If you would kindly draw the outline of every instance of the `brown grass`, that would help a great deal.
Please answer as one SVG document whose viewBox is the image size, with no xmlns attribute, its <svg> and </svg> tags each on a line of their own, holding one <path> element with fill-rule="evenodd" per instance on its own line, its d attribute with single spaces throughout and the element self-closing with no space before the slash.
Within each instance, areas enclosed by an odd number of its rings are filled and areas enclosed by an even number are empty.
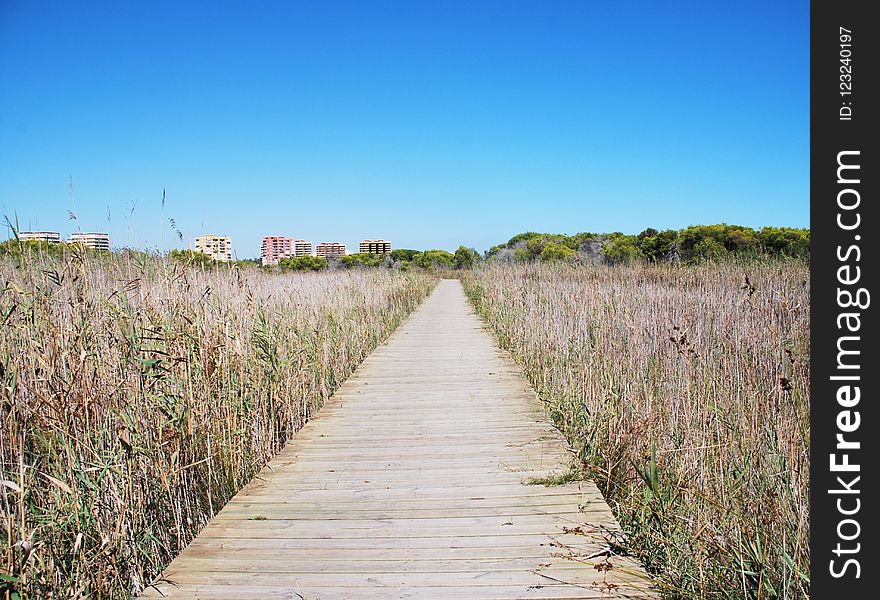
<svg viewBox="0 0 880 600">
<path fill-rule="evenodd" d="M 5 257 L 0 264 L 0 468 L 0 591 L 32 597 L 125 597 L 139 592 L 241 486 L 265 464 L 365 357 L 429 292 L 435 280 L 426 275 L 382 271 L 284 275 L 234 268 L 188 269 L 142 255 L 40 257 L 35 254 L 23 261 Z"/>
<path fill-rule="evenodd" d="M 786 261 L 739 265 L 594 267 L 520 266 L 487 268 L 462 277 L 470 297 L 545 400 L 558 425 L 577 448 L 584 463 L 609 500 L 629 536 L 630 547 L 659 578 L 669 598 L 802 598 L 808 596 L 809 343 L 809 271 L 804 262 Z"/>
</svg>

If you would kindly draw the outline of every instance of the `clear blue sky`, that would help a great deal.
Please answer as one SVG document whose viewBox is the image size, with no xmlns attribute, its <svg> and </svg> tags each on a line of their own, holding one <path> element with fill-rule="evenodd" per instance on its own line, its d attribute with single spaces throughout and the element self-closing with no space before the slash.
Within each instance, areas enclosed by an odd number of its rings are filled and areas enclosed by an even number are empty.
<svg viewBox="0 0 880 600">
<path fill-rule="evenodd" d="M 258 256 L 261 235 L 282 235 L 352 244 L 365 237 L 391 239 L 396 247 L 455 249 L 461 243 L 483 250 L 522 231 L 624 231 L 724 222 L 751 225 L 809 226 L 809 2 L 457 2 L 55 2 L 0 0 L 0 209 L 27 229 L 111 231 L 113 246 L 159 247 L 162 234 L 161 191 L 166 190 L 164 241 L 170 249 L 177 241 L 167 221 L 173 217 L 187 240 L 201 233 L 231 234 L 239 259 Z"/>
</svg>

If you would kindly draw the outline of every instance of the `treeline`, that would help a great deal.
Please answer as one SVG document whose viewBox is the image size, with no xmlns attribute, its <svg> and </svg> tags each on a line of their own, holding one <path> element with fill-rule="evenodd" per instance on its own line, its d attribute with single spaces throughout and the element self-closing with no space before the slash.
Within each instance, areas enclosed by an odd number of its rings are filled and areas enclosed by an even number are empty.
<svg viewBox="0 0 880 600">
<path fill-rule="evenodd" d="M 14 237 L 0 243 L 0 256 L 18 256 L 35 253 L 47 256 L 61 256 L 72 253 L 76 254 L 89 253 L 108 253 L 108 250 L 97 250 L 83 246 L 78 243 L 70 243 L 66 242 L 52 243 L 34 240 L 22 240 Z"/>
<path fill-rule="evenodd" d="M 481 260 L 480 254 L 475 250 L 461 246 L 454 254 L 440 249 L 422 251 L 410 249 L 398 249 L 383 255 L 364 253 L 347 255 L 330 259 L 309 255 L 282 259 L 277 266 L 262 266 L 260 259 L 235 260 L 222 262 L 214 260 L 210 255 L 189 249 L 171 249 L 166 256 L 172 261 L 189 266 L 227 268 L 231 267 L 260 269 L 270 271 L 318 271 L 342 269 L 383 268 L 406 271 L 413 269 L 437 271 L 468 268 Z M 107 251 L 97 251 L 75 245 L 11 239 L 0 243 L 0 255 L 17 257 L 38 255 L 49 256 L 63 256 L 69 253 L 111 254 Z M 156 254 L 132 249 L 123 249 L 118 252 L 140 259 Z"/>
<path fill-rule="evenodd" d="M 468 268 L 481 259 L 478 251 L 461 246 L 454 254 L 444 250 L 430 250 L 422 251 L 411 249 L 397 249 L 387 254 L 357 253 L 329 259 L 312 256 L 304 256 L 281 259 L 277 268 L 283 271 L 318 271 L 329 269 L 382 268 L 406 271 L 416 269 L 437 271 Z"/>
<path fill-rule="evenodd" d="M 765 227 L 758 229 L 737 225 L 716 224 L 692 226 L 678 230 L 649 228 L 636 235 L 585 232 L 571 235 L 528 232 L 519 234 L 480 255 L 475 249 L 461 246 L 453 253 L 437 249 L 431 250 L 397 249 L 382 255 L 362 253 L 330 258 L 304 256 L 282 259 L 277 267 L 262 267 L 258 259 L 242 260 L 219 264 L 208 255 L 190 250 L 171 250 L 167 256 L 176 262 L 198 266 L 222 265 L 285 271 L 317 271 L 362 268 L 385 268 L 406 271 L 412 269 L 440 271 L 468 269 L 481 262 L 559 262 L 605 264 L 623 264 L 640 261 L 653 263 L 672 262 L 696 263 L 734 258 L 792 257 L 808 261 L 810 250 L 810 230 L 785 227 Z M 50 255 L 84 251 L 78 245 L 12 240 L 0 243 L 0 256 L 37 252 Z"/>
<path fill-rule="evenodd" d="M 413 269 L 437 271 L 470 268 L 482 258 L 476 250 L 462 246 L 454 253 L 439 249 L 422 251 L 411 249 L 398 249 L 386 254 L 357 253 L 328 259 L 309 255 L 281 259 L 277 266 L 262 266 L 257 259 L 246 261 L 230 261 L 240 266 L 256 266 L 269 271 L 318 271 L 344 269 L 375 268 L 385 268 L 404 271 Z M 168 253 L 171 259 L 191 265 L 208 266 L 218 264 L 209 255 L 189 250 L 173 250 Z"/>
<path fill-rule="evenodd" d="M 504 262 L 530 262 L 541 261 L 586 262 L 616 264 L 643 261 L 656 263 L 677 261 L 692 263 L 731 258 L 791 257 L 809 260 L 810 230 L 782 227 L 767 227 L 756 229 L 737 225 L 717 224 L 693 226 L 678 230 L 670 229 L 659 231 L 650 227 L 637 235 L 627 235 L 619 232 L 607 234 L 581 233 L 574 235 L 548 234 L 529 232 L 516 235 L 507 242 L 491 248 L 485 255 L 485 260 Z"/>
</svg>

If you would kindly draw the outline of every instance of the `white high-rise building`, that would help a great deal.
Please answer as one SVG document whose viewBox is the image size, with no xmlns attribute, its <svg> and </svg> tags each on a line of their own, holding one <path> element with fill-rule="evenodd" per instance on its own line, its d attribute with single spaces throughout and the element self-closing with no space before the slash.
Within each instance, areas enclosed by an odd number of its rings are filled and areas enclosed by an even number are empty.
<svg viewBox="0 0 880 600">
<path fill-rule="evenodd" d="M 29 231 L 27 232 L 19 232 L 18 235 L 19 239 L 23 241 L 35 241 L 56 244 L 61 242 L 61 235 L 57 232 L 33 231 Z"/>
<path fill-rule="evenodd" d="M 109 234 L 92 232 L 87 233 L 81 232 L 71 233 L 68 239 L 68 244 L 75 244 L 92 249 L 110 251 L 110 239 Z"/>
</svg>

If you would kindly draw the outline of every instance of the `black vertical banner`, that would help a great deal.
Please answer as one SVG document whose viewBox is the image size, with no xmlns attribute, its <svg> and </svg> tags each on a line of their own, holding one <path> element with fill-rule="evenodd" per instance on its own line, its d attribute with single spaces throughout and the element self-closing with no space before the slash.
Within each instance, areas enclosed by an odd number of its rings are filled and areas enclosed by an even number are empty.
<svg viewBox="0 0 880 600">
<path fill-rule="evenodd" d="M 880 588 L 880 532 L 876 526 L 880 500 L 880 440 L 878 334 L 877 244 L 880 221 L 877 210 L 880 173 L 877 119 L 880 102 L 875 86 L 880 64 L 877 59 L 880 23 L 869 17 L 870 2 L 813 1 L 811 9 L 811 366 L 811 598 L 875 598 Z"/>
</svg>

